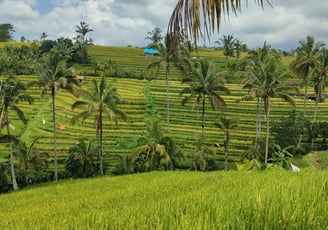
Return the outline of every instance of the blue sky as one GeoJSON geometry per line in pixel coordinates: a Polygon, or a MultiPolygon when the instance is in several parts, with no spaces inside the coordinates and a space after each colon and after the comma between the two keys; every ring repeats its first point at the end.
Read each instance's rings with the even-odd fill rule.
{"type": "MultiPolygon", "coordinates": [[[[60,37],[66,37],[71,38],[75,37],[75,26],[84,20],[93,31],[90,35],[97,45],[125,46],[129,45],[141,47],[147,45],[146,34],[157,26],[165,32],[169,18],[178,0],[0,0],[0,23],[11,23],[15,29],[14,38],[19,41],[22,36],[31,41],[39,39],[42,32],[48,34],[50,39],[56,39],[60,37]]],[[[251,48],[260,47],[265,40],[274,48],[287,50],[297,48],[298,42],[308,35],[313,35],[317,41],[328,43],[328,18],[327,13],[328,1],[318,0],[271,0],[274,8],[267,6],[262,10],[255,6],[253,0],[249,0],[248,9],[245,5],[242,9],[242,14],[237,17],[233,16],[223,22],[219,33],[215,33],[210,40],[204,42],[209,46],[214,46],[216,41],[224,35],[232,34],[251,48]]]]}

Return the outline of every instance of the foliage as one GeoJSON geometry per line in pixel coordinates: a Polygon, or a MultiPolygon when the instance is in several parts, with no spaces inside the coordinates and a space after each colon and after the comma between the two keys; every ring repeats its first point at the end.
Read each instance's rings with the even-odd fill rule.
{"type": "Polygon", "coordinates": [[[301,136],[305,134],[305,130],[304,127],[306,122],[307,124],[307,119],[303,118],[302,114],[298,113],[294,108],[287,117],[282,117],[281,116],[280,121],[277,121],[273,122],[272,126],[271,131],[274,137],[274,142],[278,145],[284,148],[291,145],[294,146],[294,150],[291,151],[294,153],[300,152],[297,150],[297,146],[300,135],[301,136]]]}
{"type": "Polygon", "coordinates": [[[88,143],[85,139],[80,139],[76,144],[69,149],[69,154],[65,162],[65,168],[73,178],[87,177],[91,177],[97,175],[98,165],[99,162],[96,162],[95,159],[96,156],[99,151],[99,145],[96,145],[93,140],[89,140],[88,143]]]}
{"type": "Polygon", "coordinates": [[[3,23],[5,24],[0,24],[0,42],[5,42],[13,40],[13,32],[15,32],[14,27],[12,24],[8,23],[3,23]]]}
{"type": "Polygon", "coordinates": [[[162,31],[159,27],[155,27],[152,31],[147,33],[147,35],[145,39],[147,39],[151,41],[151,44],[148,45],[149,48],[156,46],[156,44],[159,44],[162,40],[163,39],[162,34],[161,36],[162,31]]]}
{"type": "Polygon", "coordinates": [[[268,160],[270,161],[285,169],[290,170],[292,169],[291,164],[291,160],[293,157],[293,156],[288,150],[291,148],[293,148],[293,146],[290,146],[283,148],[276,144],[274,144],[273,147],[274,153],[273,151],[272,157],[268,160]]]}
{"type": "Polygon", "coordinates": [[[30,45],[24,45],[19,47],[15,46],[10,46],[8,45],[2,48],[0,54],[0,73],[15,74],[19,75],[24,74],[32,74],[36,72],[36,59],[38,55],[37,49],[38,49],[37,45],[33,43],[30,45]]]}
{"type": "Polygon", "coordinates": [[[78,100],[73,103],[71,107],[73,110],[77,108],[83,108],[86,109],[76,114],[72,117],[71,122],[74,124],[77,120],[81,119],[82,123],[89,117],[95,114],[96,133],[99,138],[99,152],[98,157],[100,172],[101,175],[104,175],[103,164],[104,166],[103,157],[103,118],[106,117],[113,121],[117,124],[119,117],[127,121],[127,116],[125,112],[118,107],[117,105],[128,102],[121,98],[116,87],[107,84],[107,78],[102,74],[99,84],[94,78],[91,82],[89,89],[80,88],[76,91],[76,95],[84,99],[85,100],[78,100]]]}
{"type": "Polygon", "coordinates": [[[3,193],[5,193],[9,191],[11,186],[8,175],[7,170],[8,172],[8,168],[9,162],[2,161],[4,162],[0,162],[0,194],[3,193]]]}

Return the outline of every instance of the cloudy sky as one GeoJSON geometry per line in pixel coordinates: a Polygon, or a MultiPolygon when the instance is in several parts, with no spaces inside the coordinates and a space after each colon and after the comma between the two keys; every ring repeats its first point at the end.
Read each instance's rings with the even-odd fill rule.
{"type": "MultiPolygon", "coordinates": [[[[74,38],[75,34],[75,26],[84,20],[93,31],[90,35],[97,45],[144,46],[149,42],[145,38],[147,33],[157,26],[165,32],[170,16],[178,0],[0,0],[0,23],[11,23],[15,29],[14,38],[19,41],[21,36],[32,41],[40,38],[40,34],[45,31],[49,39],[56,39],[60,37],[74,38]]],[[[253,0],[249,0],[248,7],[243,3],[242,13],[237,17],[232,17],[224,19],[219,33],[214,34],[210,41],[206,40],[206,45],[210,46],[223,35],[232,34],[251,48],[260,47],[265,40],[274,48],[286,50],[294,49],[298,46],[298,42],[308,35],[313,35],[317,41],[328,43],[328,0],[270,0],[274,7],[266,5],[264,10],[257,8],[253,0]]]]}

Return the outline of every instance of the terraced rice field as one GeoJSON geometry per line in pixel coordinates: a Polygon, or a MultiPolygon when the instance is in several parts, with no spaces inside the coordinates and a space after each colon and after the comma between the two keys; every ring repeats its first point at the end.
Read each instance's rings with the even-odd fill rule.
{"type": "MultiPolygon", "coordinates": [[[[217,153],[213,156],[218,160],[223,160],[223,147],[219,148],[214,147],[216,143],[223,144],[223,132],[214,127],[213,122],[218,121],[219,117],[225,115],[239,119],[239,129],[231,132],[230,151],[230,161],[239,161],[244,152],[250,147],[255,136],[255,123],[256,101],[235,102],[245,93],[240,84],[226,84],[231,91],[231,95],[223,95],[227,103],[225,111],[213,111],[208,107],[206,111],[205,137],[207,145],[217,153]]],[[[142,79],[120,78],[111,80],[113,85],[117,87],[121,96],[130,102],[120,106],[128,115],[128,121],[120,121],[118,127],[112,122],[105,120],[104,139],[106,161],[110,167],[114,166],[116,161],[115,154],[130,154],[132,150],[123,148],[119,144],[121,140],[135,140],[142,134],[145,128],[144,117],[145,99],[143,94],[147,81],[142,79]]],[[[193,157],[195,146],[195,142],[201,135],[200,111],[193,107],[193,103],[181,106],[182,98],[179,94],[182,88],[187,86],[181,84],[181,75],[178,70],[173,69],[170,73],[170,99],[171,123],[169,135],[175,140],[186,157],[185,161],[190,162],[193,157]]],[[[16,129],[11,131],[17,135],[21,135],[23,140],[28,141],[34,137],[41,136],[39,147],[41,151],[45,151],[52,155],[53,149],[52,115],[51,111],[50,96],[48,95],[40,99],[40,89],[31,87],[28,91],[35,99],[35,104],[31,106],[20,104],[30,121],[26,127],[14,119],[13,124],[16,129]]],[[[71,104],[77,99],[69,93],[61,90],[56,97],[56,103],[58,143],[58,152],[59,162],[62,167],[68,150],[79,138],[96,138],[94,119],[89,119],[82,125],[79,121],[74,125],[69,121],[74,113],[71,109],[71,104]]],[[[154,58],[143,56],[143,49],[128,47],[104,47],[94,46],[89,48],[91,56],[99,62],[111,59],[125,68],[142,75],[147,62],[154,58]]],[[[151,83],[151,93],[155,100],[155,105],[163,120],[163,124],[165,128],[166,114],[166,93],[164,77],[164,71],[161,71],[159,78],[151,83]]],[[[278,99],[274,101],[271,116],[272,121],[290,113],[292,107],[278,99]]],[[[220,52],[208,50],[203,51],[199,50],[198,56],[207,56],[219,63],[223,63],[225,59],[220,52]]],[[[319,105],[318,120],[326,121],[328,115],[328,101],[319,105]]],[[[8,153],[5,145],[0,145],[0,158],[6,157],[8,153]]],[[[86,69],[92,70],[90,66],[76,66],[74,71],[78,74],[86,69]]],[[[297,98],[296,110],[301,111],[303,107],[303,98],[297,98]]],[[[311,117],[315,102],[308,101],[308,116],[311,117]]],[[[25,82],[37,79],[37,76],[19,76],[25,82]]],[[[83,87],[87,86],[93,77],[87,75],[83,87]]]]}

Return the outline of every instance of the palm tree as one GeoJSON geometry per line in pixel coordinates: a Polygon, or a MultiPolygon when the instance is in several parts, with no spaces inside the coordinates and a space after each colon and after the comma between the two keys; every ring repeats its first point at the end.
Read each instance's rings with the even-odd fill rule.
{"type": "Polygon", "coordinates": [[[305,86],[304,99],[303,117],[305,117],[306,111],[306,103],[308,98],[308,94],[309,76],[312,70],[315,68],[317,60],[319,59],[321,51],[324,46],[324,43],[319,42],[315,43],[314,37],[310,36],[306,36],[306,40],[302,40],[298,43],[300,43],[300,47],[298,48],[297,55],[295,60],[291,62],[290,67],[290,69],[296,73],[296,74],[302,78],[303,82],[302,84],[305,86]]]}
{"type": "MultiPolygon", "coordinates": [[[[313,77],[314,84],[315,98],[315,108],[313,118],[313,124],[315,124],[317,116],[318,106],[319,102],[323,102],[324,100],[324,96],[328,72],[328,53],[324,48],[321,52],[321,56],[320,57],[317,61],[314,68],[312,73],[313,77]]],[[[314,142],[314,136],[312,137],[311,146],[311,150],[313,150],[314,142]]]]}
{"type": "MultiPolygon", "coordinates": [[[[189,61],[188,56],[189,58],[188,53],[184,48],[185,47],[178,46],[181,47],[177,50],[171,49],[173,48],[172,43],[173,40],[172,35],[168,34],[165,36],[165,40],[164,44],[162,43],[158,44],[157,49],[158,47],[159,52],[158,57],[152,62],[147,65],[146,68],[147,71],[154,67],[156,68],[155,76],[155,80],[156,79],[158,75],[161,68],[165,69],[166,88],[167,110],[167,129],[169,132],[170,128],[170,98],[169,93],[170,95],[169,88],[169,75],[172,64],[176,65],[176,66],[181,64],[182,63],[188,63],[189,61]]],[[[180,33],[180,37],[181,39],[181,35],[180,33]]]]}
{"type": "Polygon", "coordinates": [[[33,139],[31,143],[28,144],[28,145],[24,142],[19,141],[14,147],[15,153],[15,155],[18,159],[19,160],[24,172],[25,180],[26,185],[30,184],[29,183],[28,171],[33,168],[47,166],[48,160],[47,162],[48,154],[46,153],[40,153],[37,147],[36,146],[37,141],[41,138],[38,137],[33,139]]]}
{"type": "Polygon", "coordinates": [[[93,175],[95,171],[94,164],[94,155],[96,155],[99,151],[99,145],[95,145],[94,141],[90,139],[87,143],[84,139],[79,139],[78,143],[77,143],[69,149],[69,154],[74,154],[74,158],[80,162],[82,166],[83,172],[83,173],[86,177],[91,176],[93,175]]]}
{"type": "Polygon", "coordinates": [[[208,61],[207,59],[201,59],[200,61],[192,71],[190,75],[183,79],[182,83],[189,83],[189,87],[183,88],[179,95],[190,94],[184,97],[182,101],[182,105],[184,105],[188,102],[194,97],[196,97],[195,106],[201,104],[202,108],[202,138],[204,138],[205,119],[206,101],[207,98],[213,110],[214,109],[223,109],[226,105],[225,101],[219,94],[219,92],[230,93],[230,90],[224,86],[224,80],[221,73],[216,72],[212,65],[208,61]]]}
{"type": "Polygon", "coordinates": [[[76,30],[74,31],[78,34],[76,38],[75,37],[77,44],[81,45],[90,44],[92,43],[92,39],[87,39],[86,36],[88,33],[94,31],[88,27],[90,26],[85,22],[81,20],[80,25],[76,25],[76,30]]]}
{"type": "Polygon", "coordinates": [[[57,181],[58,179],[57,156],[57,148],[56,139],[57,137],[56,132],[57,128],[56,119],[56,102],[55,104],[56,93],[59,88],[63,88],[72,91],[73,87],[73,84],[78,84],[77,80],[73,76],[67,67],[65,57],[61,56],[59,52],[55,49],[52,49],[45,57],[44,55],[43,61],[40,66],[39,73],[39,80],[38,84],[42,86],[41,97],[48,91],[51,91],[52,105],[53,124],[54,142],[54,180],[57,181]]]}
{"type": "Polygon", "coordinates": [[[264,105],[264,109],[266,120],[266,130],[265,159],[265,163],[267,163],[268,159],[269,135],[270,129],[270,111],[272,102],[272,98],[281,98],[285,101],[295,106],[295,99],[286,92],[291,89],[297,89],[297,87],[282,83],[284,79],[289,76],[288,72],[281,70],[278,62],[275,56],[268,56],[267,58],[254,62],[249,63],[253,67],[248,71],[252,71],[251,75],[258,76],[253,82],[249,82],[247,86],[250,90],[250,94],[255,95],[263,100],[264,105]]]}
{"type": "MultiPolygon", "coordinates": [[[[220,30],[221,16],[225,13],[228,17],[232,13],[237,14],[241,9],[241,0],[206,0],[202,1],[196,0],[178,0],[177,4],[171,15],[169,22],[168,29],[169,33],[173,33],[174,37],[177,38],[180,31],[185,31],[185,36],[193,38],[195,46],[197,46],[197,42],[200,37],[209,36],[213,33],[215,29],[220,30]]],[[[264,2],[268,2],[270,5],[269,0],[255,0],[256,4],[263,8],[264,2]]],[[[176,38],[176,44],[178,41],[176,38]]]]}
{"type": "Polygon", "coordinates": [[[24,101],[28,102],[29,104],[33,104],[33,98],[26,94],[21,94],[21,90],[22,91],[26,90],[26,86],[14,77],[8,77],[5,81],[1,81],[1,88],[0,92],[1,104],[0,127],[2,127],[2,122],[5,122],[7,130],[7,141],[9,145],[10,162],[11,170],[11,174],[13,186],[14,191],[18,190],[18,186],[17,184],[14,166],[14,159],[12,143],[13,138],[10,133],[10,129],[9,112],[11,110],[15,112],[21,121],[25,124],[28,122],[23,112],[17,105],[17,103],[24,101]]]}
{"type": "Polygon", "coordinates": [[[230,118],[225,117],[221,117],[220,120],[220,122],[215,122],[214,124],[217,128],[221,129],[224,133],[224,142],[225,160],[225,171],[227,171],[228,157],[228,149],[230,137],[230,131],[234,129],[238,129],[238,124],[237,120],[230,118]]]}
{"type": "Polygon", "coordinates": [[[169,143],[173,141],[168,137],[165,140],[162,131],[161,124],[159,116],[152,116],[146,121],[147,127],[145,135],[141,136],[138,140],[140,146],[135,149],[134,153],[137,157],[143,156],[145,159],[145,171],[151,171],[157,169],[159,166],[161,159],[166,158],[168,167],[172,170],[173,168],[173,157],[167,150],[165,143],[167,141],[169,143]]]}
{"type": "Polygon", "coordinates": [[[227,60],[229,56],[230,57],[234,56],[234,47],[237,40],[238,39],[233,37],[235,36],[231,35],[227,35],[229,36],[223,35],[223,38],[220,38],[216,43],[223,46],[223,52],[226,57],[227,60]]]}
{"type": "Polygon", "coordinates": [[[260,78],[261,80],[261,71],[258,67],[261,65],[257,63],[265,62],[266,60],[273,59],[278,62],[279,62],[280,57],[276,51],[270,48],[272,47],[265,42],[262,47],[255,50],[250,51],[248,56],[246,58],[246,67],[245,71],[240,72],[241,77],[243,77],[242,84],[244,84],[243,89],[248,89],[248,94],[244,96],[237,100],[237,102],[244,100],[248,101],[249,100],[257,99],[256,120],[256,129],[255,144],[255,148],[257,151],[259,147],[258,142],[259,137],[260,138],[261,134],[262,114],[263,100],[261,96],[261,90],[257,89],[256,85],[261,83],[260,78]]]}
{"type": "Polygon", "coordinates": [[[81,118],[82,122],[94,114],[96,114],[95,122],[96,126],[96,132],[99,137],[99,152],[98,157],[100,170],[100,174],[104,176],[103,163],[103,117],[106,116],[117,124],[118,120],[118,116],[125,120],[127,119],[127,115],[116,105],[126,102],[121,98],[117,91],[117,88],[107,85],[106,77],[103,74],[99,83],[94,79],[92,80],[89,89],[84,89],[82,88],[77,90],[76,95],[83,98],[85,100],[79,100],[75,102],[71,106],[73,110],[76,108],[83,108],[86,109],[73,116],[71,120],[73,124],[81,118]]]}

